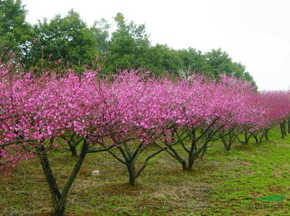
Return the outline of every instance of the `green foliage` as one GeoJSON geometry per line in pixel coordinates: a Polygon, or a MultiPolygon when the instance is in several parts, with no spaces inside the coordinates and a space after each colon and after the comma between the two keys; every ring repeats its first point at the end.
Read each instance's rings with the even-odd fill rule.
{"type": "Polygon", "coordinates": [[[212,51],[205,54],[205,57],[207,61],[207,70],[210,71],[211,71],[213,77],[215,78],[222,74],[232,75],[232,72],[230,66],[232,62],[232,60],[226,52],[222,52],[221,49],[216,50],[212,49],[212,51]]]}
{"type": "Polygon", "coordinates": [[[21,0],[0,0],[0,48],[7,47],[14,50],[15,52],[20,50],[18,49],[20,49],[19,45],[28,39],[31,33],[30,24],[26,23],[25,21],[25,17],[27,12],[22,4],[21,0]]]}
{"type": "Polygon", "coordinates": [[[226,75],[244,79],[247,82],[252,82],[252,86],[256,86],[256,84],[253,79],[253,78],[250,74],[250,73],[245,71],[245,66],[240,63],[232,62],[232,60],[226,52],[222,52],[221,48],[220,48],[216,50],[214,49],[210,52],[205,53],[206,62],[207,62],[206,66],[206,70],[210,72],[211,72],[211,77],[216,78],[218,78],[220,74],[226,74],[226,75]]]}
{"type": "Polygon", "coordinates": [[[174,74],[179,74],[179,71],[184,69],[183,63],[182,60],[178,54],[175,50],[170,48],[166,45],[161,45],[157,44],[153,49],[154,52],[155,50],[155,55],[158,56],[158,54],[160,59],[159,61],[159,65],[157,64],[154,66],[160,67],[165,71],[167,71],[174,74]]]}
{"type": "Polygon", "coordinates": [[[147,52],[150,46],[150,44],[147,33],[145,31],[145,25],[143,24],[138,26],[131,21],[128,25],[126,22],[123,15],[119,12],[115,18],[114,18],[118,28],[112,35],[110,47],[105,63],[107,71],[117,72],[118,70],[131,69],[136,69],[142,67],[146,64],[147,56],[147,52]]]}
{"type": "Polygon", "coordinates": [[[27,50],[24,54],[23,61],[28,66],[39,64],[42,58],[46,61],[50,60],[50,61],[54,62],[62,59],[63,62],[67,62],[75,67],[82,67],[83,64],[90,64],[96,57],[96,53],[95,47],[97,43],[93,33],[81,19],[78,13],[73,10],[70,10],[67,16],[62,19],[60,15],[56,15],[49,23],[46,18],[33,27],[34,39],[33,44],[28,44],[27,50]]]}
{"type": "Polygon", "coordinates": [[[201,73],[207,75],[208,75],[207,64],[209,63],[207,63],[205,55],[203,55],[201,51],[196,51],[196,49],[190,47],[187,49],[178,50],[178,53],[181,59],[182,59],[183,65],[184,66],[183,70],[186,71],[197,73],[201,73]]]}
{"type": "Polygon", "coordinates": [[[202,52],[190,47],[187,49],[176,50],[164,45],[159,44],[151,46],[146,29],[145,24],[137,25],[132,21],[127,23],[122,13],[118,13],[114,18],[118,28],[109,36],[110,24],[105,20],[95,21],[94,25],[90,28],[81,19],[79,14],[73,10],[69,11],[68,15],[63,18],[58,14],[49,22],[45,19],[32,27],[25,22],[26,11],[20,0],[15,1],[11,0],[0,0],[0,48],[8,47],[20,51],[23,56],[21,61],[29,67],[34,66],[38,70],[44,66],[52,63],[54,65],[65,65],[65,67],[73,67],[77,72],[81,72],[86,68],[82,65],[90,65],[97,55],[99,58],[98,64],[101,65],[103,73],[116,73],[120,70],[142,69],[151,71],[157,75],[161,75],[165,72],[184,76],[199,73],[218,79],[220,74],[232,75],[236,77],[241,78],[255,86],[256,85],[251,75],[241,63],[233,62],[228,53],[218,49],[203,54],[202,52]]]}

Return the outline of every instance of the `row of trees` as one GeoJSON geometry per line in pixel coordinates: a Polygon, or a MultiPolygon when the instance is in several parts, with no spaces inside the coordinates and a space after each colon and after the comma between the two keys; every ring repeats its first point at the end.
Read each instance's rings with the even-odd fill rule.
{"type": "Polygon", "coordinates": [[[184,79],[174,76],[168,76],[156,77],[149,73],[142,73],[137,71],[121,72],[117,75],[103,77],[101,71],[83,73],[83,76],[72,73],[57,74],[49,71],[42,75],[11,70],[12,65],[0,64],[0,170],[5,175],[10,172],[11,168],[17,166],[19,160],[38,157],[49,186],[55,215],[62,215],[65,209],[66,198],[70,188],[74,181],[87,154],[105,151],[110,154],[127,168],[129,176],[129,184],[133,185],[150,159],[162,152],[166,152],[177,160],[184,170],[191,170],[196,159],[206,153],[209,143],[221,139],[228,151],[236,138],[240,139],[239,133],[246,137],[240,141],[247,145],[251,135],[259,142],[267,135],[268,130],[279,123],[283,126],[290,115],[290,92],[256,92],[250,83],[246,83],[241,79],[221,75],[218,82],[203,75],[194,75],[184,79]],[[47,155],[47,148],[58,145],[69,148],[78,159],[62,191],[59,187],[52,171],[47,155]],[[145,161],[139,161],[147,150],[145,161]]]}
{"type": "Polygon", "coordinates": [[[48,62],[53,62],[61,60],[66,65],[68,61],[71,68],[72,66],[80,72],[84,69],[83,64],[89,65],[98,55],[99,62],[102,66],[102,73],[115,73],[120,70],[129,69],[138,69],[149,70],[160,76],[166,71],[174,74],[199,73],[215,78],[218,78],[220,74],[224,73],[230,76],[233,73],[235,77],[250,81],[255,85],[253,78],[246,70],[244,65],[232,61],[228,54],[220,49],[215,50],[205,53],[192,48],[177,50],[171,48],[166,45],[158,44],[154,46],[151,45],[144,24],[137,25],[132,22],[127,22],[122,14],[118,13],[114,19],[117,25],[117,29],[110,35],[109,33],[110,27],[109,23],[105,20],[96,21],[92,27],[88,27],[86,23],[82,21],[79,14],[73,10],[69,11],[68,15],[64,17],[57,15],[50,21],[44,19],[33,26],[25,21],[26,11],[20,0],[2,0],[0,3],[0,48],[7,47],[20,55],[20,61],[29,68],[34,67],[40,68],[44,64],[48,62]]]}

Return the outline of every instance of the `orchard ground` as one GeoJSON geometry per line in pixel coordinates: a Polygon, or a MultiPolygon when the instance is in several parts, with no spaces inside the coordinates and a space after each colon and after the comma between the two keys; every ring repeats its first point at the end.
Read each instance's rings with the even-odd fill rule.
{"type": "MultiPolygon", "coordinates": [[[[179,163],[165,152],[154,157],[149,163],[138,179],[136,185],[132,186],[126,183],[128,178],[126,167],[106,152],[101,152],[97,154],[87,155],[83,165],[69,193],[66,208],[65,215],[241,215],[286,215],[290,206],[290,134],[283,140],[278,126],[269,131],[269,141],[264,140],[261,144],[256,144],[253,138],[248,145],[242,145],[236,141],[230,151],[226,151],[221,141],[215,142],[207,151],[203,159],[199,159],[195,162],[193,171],[183,171],[179,163]],[[272,202],[260,201],[254,199],[276,195],[285,195],[283,201],[272,202]],[[92,170],[100,170],[100,176],[91,176],[92,170]]],[[[38,158],[21,161],[17,169],[13,170],[11,174],[4,178],[0,178],[0,212],[4,215],[49,215],[52,210],[49,189],[38,158]]],[[[76,158],[71,156],[70,152],[60,148],[49,149],[49,159],[56,177],[61,187],[66,182],[76,158]]]]}

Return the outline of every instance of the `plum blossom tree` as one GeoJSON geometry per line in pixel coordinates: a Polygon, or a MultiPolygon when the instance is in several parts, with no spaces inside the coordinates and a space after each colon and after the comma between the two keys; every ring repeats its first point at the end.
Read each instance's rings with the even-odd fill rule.
{"type": "Polygon", "coordinates": [[[267,111],[267,123],[268,127],[271,127],[280,124],[281,134],[281,135],[283,139],[286,135],[286,122],[290,115],[290,95],[288,90],[288,92],[282,91],[273,91],[269,92],[262,92],[260,95],[261,99],[260,99],[262,104],[265,108],[267,111]]]}
{"type": "MultiPolygon", "coordinates": [[[[156,144],[161,148],[162,144],[169,145],[167,152],[181,163],[184,170],[191,170],[194,162],[200,154],[203,156],[210,142],[217,139],[224,138],[225,145],[230,148],[224,137],[231,132],[238,126],[248,125],[253,131],[261,122],[254,122],[253,113],[263,115],[263,110],[259,109],[253,112],[254,108],[249,101],[255,98],[256,93],[250,83],[245,83],[240,79],[236,79],[222,75],[217,84],[214,80],[209,80],[202,76],[197,76],[193,77],[188,81],[182,80],[177,91],[178,104],[183,104],[182,108],[181,117],[176,123],[176,127],[172,128],[171,138],[163,136],[161,140],[161,144],[156,144]],[[182,156],[183,153],[177,151],[170,143],[178,139],[187,156],[182,156]],[[220,136],[215,137],[219,132],[220,136]],[[184,141],[181,139],[187,139],[184,141]]],[[[233,142],[231,138],[231,143],[233,142]]]]}
{"type": "Polygon", "coordinates": [[[76,177],[87,154],[106,151],[126,166],[129,176],[129,184],[134,185],[136,180],[145,168],[149,160],[161,152],[166,151],[181,163],[184,170],[191,170],[196,159],[205,153],[211,141],[222,138],[228,150],[239,133],[249,133],[253,134],[268,127],[283,122],[290,115],[289,100],[289,93],[257,93],[251,85],[233,77],[221,76],[219,82],[197,75],[184,79],[165,76],[156,78],[149,73],[140,74],[136,71],[124,71],[110,77],[103,78],[98,72],[86,71],[81,75],[77,75],[70,72],[59,74],[48,71],[41,75],[13,71],[9,65],[0,64],[0,170],[4,176],[23,159],[38,157],[48,184],[55,215],[63,215],[68,192],[76,177]],[[56,140],[62,140],[59,144],[73,148],[77,145],[80,149],[73,169],[63,189],[60,189],[49,162],[47,148],[58,144],[56,140]],[[140,157],[146,150],[150,150],[146,157],[140,157]],[[175,148],[178,144],[182,148],[175,148]],[[230,140],[225,140],[228,135],[230,140]]]}
{"type": "Polygon", "coordinates": [[[20,159],[38,156],[50,189],[51,197],[55,215],[62,215],[64,211],[68,192],[73,182],[76,177],[86,155],[93,146],[92,140],[89,136],[88,132],[92,131],[96,134],[98,131],[100,137],[103,131],[95,128],[90,128],[91,122],[96,121],[100,122],[98,112],[101,108],[98,106],[100,98],[96,90],[95,82],[91,82],[95,73],[88,73],[81,78],[73,74],[68,74],[62,77],[55,74],[49,74],[39,77],[34,76],[30,73],[17,75],[9,73],[8,70],[1,71],[1,123],[0,129],[1,133],[1,171],[5,175],[9,172],[9,168],[16,166],[20,159]],[[68,130],[83,138],[81,145],[81,151],[70,176],[66,183],[61,193],[51,169],[47,155],[46,148],[51,139],[62,136],[68,130]]]}

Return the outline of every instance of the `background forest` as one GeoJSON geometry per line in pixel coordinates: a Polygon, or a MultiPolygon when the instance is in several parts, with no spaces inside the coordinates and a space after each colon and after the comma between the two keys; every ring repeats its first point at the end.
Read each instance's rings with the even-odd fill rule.
{"type": "Polygon", "coordinates": [[[191,47],[186,49],[176,50],[170,47],[166,44],[161,44],[151,45],[149,36],[146,30],[145,24],[137,25],[132,21],[128,22],[122,13],[118,13],[114,18],[117,28],[113,30],[110,23],[104,19],[96,20],[93,26],[89,27],[81,18],[78,12],[70,10],[67,16],[63,17],[56,15],[53,19],[49,21],[45,18],[39,21],[35,26],[25,21],[27,12],[21,0],[0,0],[0,48],[2,51],[2,62],[5,61],[3,51],[12,49],[19,56],[20,62],[26,66],[27,70],[33,68],[37,71],[44,66],[51,68],[56,64],[75,69],[75,71],[81,73],[86,67],[91,66],[93,61],[98,57],[98,64],[102,69],[102,73],[109,74],[116,73],[121,70],[128,69],[140,69],[145,71],[149,70],[159,76],[167,72],[171,74],[177,74],[185,76],[195,73],[201,73],[216,79],[219,74],[232,75],[237,78],[243,78],[246,82],[251,81],[254,86],[256,85],[250,73],[246,71],[246,67],[241,62],[233,62],[228,53],[219,49],[204,53],[191,47]]]}

